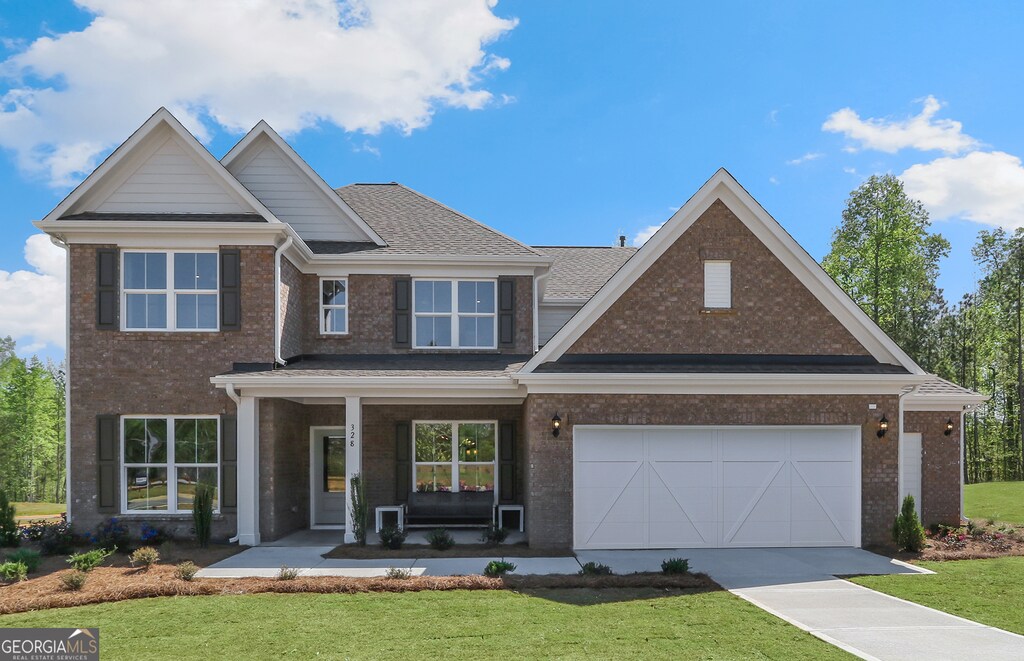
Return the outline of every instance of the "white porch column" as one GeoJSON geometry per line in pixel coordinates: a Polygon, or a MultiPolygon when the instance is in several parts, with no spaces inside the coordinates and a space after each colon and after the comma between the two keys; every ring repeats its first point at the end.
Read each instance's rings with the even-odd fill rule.
{"type": "Polygon", "coordinates": [[[353,476],[358,475],[365,480],[361,474],[361,404],[360,397],[349,396],[345,398],[346,443],[346,480],[345,503],[345,526],[344,543],[352,543],[356,541],[354,533],[352,511],[352,492],[351,481],[353,476]]]}
{"type": "Polygon", "coordinates": [[[245,546],[255,546],[260,544],[259,514],[259,400],[250,396],[241,396],[237,408],[237,486],[238,490],[237,521],[238,544],[245,546]]]}

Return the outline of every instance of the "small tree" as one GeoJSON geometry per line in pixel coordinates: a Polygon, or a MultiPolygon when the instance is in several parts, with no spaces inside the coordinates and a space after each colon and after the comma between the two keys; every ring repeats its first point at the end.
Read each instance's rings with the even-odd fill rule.
{"type": "Polygon", "coordinates": [[[14,547],[19,545],[20,541],[20,532],[15,518],[16,512],[15,506],[9,502],[5,491],[0,490],[0,547],[14,547]]]}
{"type": "Polygon", "coordinates": [[[193,503],[193,518],[196,535],[200,547],[204,548],[208,546],[211,534],[213,511],[213,490],[209,485],[202,483],[197,483],[193,503]]]}
{"type": "Polygon", "coordinates": [[[362,546],[366,546],[366,527],[368,516],[368,506],[365,499],[364,487],[360,474],[354,474],[350,480],[349,488],[351,489],[351,509],[353,528],[352,532],[358,545],[362,546]]]}
{"type": "Polygon", "coordinates": [[[893,540],[899,549],[917,553],[923,549],[925,541],[925,532],[917,515],[913,496],[908,494],[903,501],[901,512],[896,518],[893,527],[893,540]]]}

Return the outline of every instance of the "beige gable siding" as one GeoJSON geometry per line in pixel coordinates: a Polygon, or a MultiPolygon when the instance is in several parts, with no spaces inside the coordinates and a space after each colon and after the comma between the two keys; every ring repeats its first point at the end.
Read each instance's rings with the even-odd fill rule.
{"type": "Polygon", "coordinates": [[[539,307],[538,312],[538,343],[542,346],[580,309],[581,305],[554,305],[542,303],[539,307]]]}
{"type": "Polygon", "coordinates": [[[172,135],[143,161],[141,165],[94,208],[95,212],[108,213],[242,213],[252,211],[242,206],[208,170],[195,159],[188,147],[172,135]]]}
{"type": "Polygon", "coordinates": [[[567,354],[611,353],[841,355],[870,355],[867,351],[827,309],[739,219],[719,199],[574,343],[567,354]],[[728,311],[704,309],[704,263],[707,259],[731,261],[731,307],[728,311]]]}
{"type": "Polygon", "coordinates": [[[304,240],[369,241],[368,237],[343,216],[338,208],[331,205],[322,192],[271,143],[265,139],[253,148],[260,150],[242,168],[230,168],[238,180],[281,220],[290,224],[304,240]]]}

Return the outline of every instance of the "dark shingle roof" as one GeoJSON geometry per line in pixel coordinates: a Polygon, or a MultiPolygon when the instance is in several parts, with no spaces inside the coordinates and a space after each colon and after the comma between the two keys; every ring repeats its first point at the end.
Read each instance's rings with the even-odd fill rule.
{"type": "Polygon", "coordinates": [[[316,254],[354,253],[392,255],[483,256],[514,257],[541,257],[536,251],[436,201],[400,184],[354,184],[337,189],[337,193],[364,221],[389,244],[383,247],[365,243],[308,241],[309,248],[316,254]]]}
{"type": "Polygon", "coordinates": [[[200,222],[267,222],[261,215],[253,213],[226,213],[222,214],[214,213],[109,213],[87,212],[60,217],[60,221],[87,221],[91,220],[114,221],[143,222],[164,222],[177,221],[200,222]]]}
{"type": "Polygon", "coordinates": [[[561,356],[557,361],[541,364],[536,371],[542,373],[743,373],[868,374],[909,374],[903,366],[880,363],[870,356],[815,356],[758,354],[570,354],[561,356]]]}
{"type": "Polygon", "coordinates": [[[289,360],[287,366],[274,370],[254,370],[238,364],[231,374],[284,377],[507,377],[516,372],[529,360],[530,356],[506,354],[369,354],[356,355],[305,356],[289,360]]]}
{"type": "Polygon", "coordinates": [[[592,297],[638,249],[633,247],[556,247],[538,246],[535,250],[554,259],[544,294],[544,299],[569,299],[584,302],[592,297]]]}

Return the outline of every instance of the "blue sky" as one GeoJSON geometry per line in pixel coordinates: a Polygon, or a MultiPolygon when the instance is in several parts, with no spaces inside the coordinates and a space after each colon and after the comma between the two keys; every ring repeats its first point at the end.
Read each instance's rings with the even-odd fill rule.
{"type": "Polygon", "coordinates": [[[1021,35],[1024,9],[1019,3],[987,3],[983,12],[965,3],[816,2],[722,3],[501,2],[492,8],[481,0],[436,0],[416,4],[419,17],[367,0],[360,11],[336,10],[328,0],[295,3],[279,17],[203,16],[205,4],[139,12],[119,0],[86,0],[81,4],[0,0],[0,95],[0,192],[5,202],[0,213],[0,335],[14,334],[22,347],[59,357],[62,333],[48,333],[58,285],[53,257],[37,239],[30,221],[44,216],[95,161],[132,132],[158,105],[168,105],[220,158],[255,120],[265,116],[331,185],[358,181],[400,181],[522,240],[534,244],[611,244],[620,231],[632,240],[663,221],[720,167],[725,167],[819,260],[824,254],[849,192],[872,173],[901,174],[933,214],[934,226],[954,244],[940,281],[952,301],[973,287],[975,272],[969,250],[979,229],[1024,226],[1024,147],[1021,35]],[[300,31],[323,20],[339,33],[328,43],[305,39],[300,31]],[[262,50],[237,54],[257,41],[262,50]]]}

